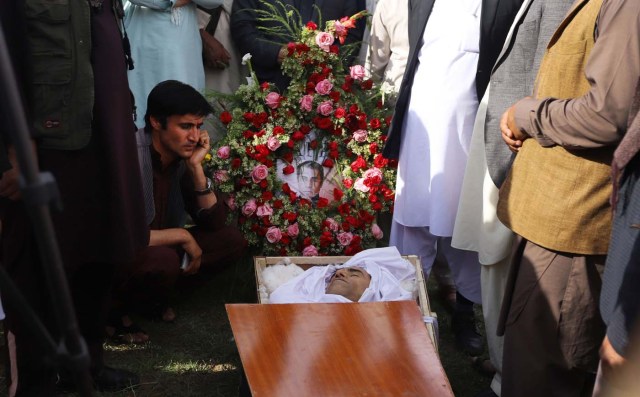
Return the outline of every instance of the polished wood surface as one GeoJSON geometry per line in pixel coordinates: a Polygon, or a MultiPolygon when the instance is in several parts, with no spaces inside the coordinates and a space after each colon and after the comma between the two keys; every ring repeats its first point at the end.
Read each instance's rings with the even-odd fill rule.
{"type": "MultiPolygon", "coordinates": [[[[282,257],[276,257],[254,256],[254,262],[258,301],[260,303],[267,303],[262,301],[260,288],[265,288],[262,273],[267,266],[281,263],[286,259],[306,270],[313,266],[320,266],[337,263],[344,263],[353,257],[349,256],[316,256],[306,257],[302,256],[282,257]]],[[[416,269],[416,280],[418,296],[417,301],[423,316],[437,319],[437,314],[431,310],[430,304],[427,293],[426,284],[420,260],[417,256],[413,255],[402,256],[411,263],[416,269]]],[[[425,323],[429,335],[437,351],[438,351],[438,345],[436,331],[433,323],[425,323]]]]}
{"type": "Polygon", "coordinates": [[[397,302],[314,304],[227,304],[226,308],[249,385],[254,397],[320,396],[335,397],[359,396],[380,397],[399,397],[403,396],[438,397],[454,396],[436,352],[422,321],[421,314],[414,301],[397,302]]]}

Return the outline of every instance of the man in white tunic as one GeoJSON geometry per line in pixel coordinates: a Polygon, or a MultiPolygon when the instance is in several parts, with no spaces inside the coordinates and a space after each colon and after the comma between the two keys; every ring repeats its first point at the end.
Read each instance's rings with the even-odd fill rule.
{"type": "Polygon", "coordinates": [[[483,95],[487,82],[487,68],[492,66],[521,1],[517,0],[496,3],[482,0],[460,0],[455,2],[443,0],[409,0],[409,26],[410,48],[409,62],[403,80],[393,121],[384,153],[387,157],[399,159],[395,209],[389,245],[396,245],[402,254],[416,254],[420,256],[425,273],[429,273],[438,249],[445,257],[451,269],[457,289],[457,301],[452,321],[452,326],[458,346],[471,355],[482,354],[482,339],[475,329],[472,304],[481,302],[480,285],[480,268],[477,253],[451,248],[451,241],[479,96],[483,95]]]}

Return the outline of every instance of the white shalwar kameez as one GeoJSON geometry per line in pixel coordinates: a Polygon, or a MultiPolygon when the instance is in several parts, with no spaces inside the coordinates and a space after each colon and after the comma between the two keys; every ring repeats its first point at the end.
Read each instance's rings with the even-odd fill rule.
{"type": "Polygon", "coordinates": [[[420,256],[425,272],[429,272],[435,258],[437,244],[445,256],[450,267],[458,290],[464,297],[476,303],[480,303],[480,267],[476,253],[454,249],[450,245],[478,102],[475,85],[475,76],[479,54],[480,10],[482,0],[436,0],[423,35],[423,44],[418,56],[419,63],[415,72],[410,101],[403,125],[396,191],[396,201],[389,245],[396,245],[402,254],[416,254],[420,256]]]}

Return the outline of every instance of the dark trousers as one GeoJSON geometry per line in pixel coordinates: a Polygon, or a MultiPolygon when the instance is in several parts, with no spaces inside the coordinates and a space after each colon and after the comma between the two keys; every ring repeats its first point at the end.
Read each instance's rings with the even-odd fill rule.
{"type": "Polygon", "coordinates": [[[521,238],[516,241],[516,251],[504,299],[499,328],[504,330],[504,342],[502,388],[501,397],[529,397],[550,396],[574,397],[591,396],[592,389],[598,362],[598,350],[604,335],[604,328],[599,311],[599,300],[605,256],[581,256],[551,251],[521,238]]]}
{"type": "MultiPolygon", "coordinates": [[[[158,314],[169,304],[169,298],[182,274],[180,267],[183,253],[181,247],[151,246],[143,250],[137,257],[133,263],[126,266],[126,270],[122,272],[116,294],[116,309],[125,312],[132,310],[154,314],[158,314]]],[[[230,226],[225,226],[214,231],[210,231],[196,226],[188,229],[202,250],[200,274],[214,272],[232,264],[242,255],[246,246],[246,242],[237,228],[230,226]]]]}

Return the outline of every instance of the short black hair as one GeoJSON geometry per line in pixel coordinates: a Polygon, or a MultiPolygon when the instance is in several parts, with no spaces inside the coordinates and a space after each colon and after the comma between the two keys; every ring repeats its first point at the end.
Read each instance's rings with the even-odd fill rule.
{"type": "Polygon", "coordinates": [[[199,116],[206,116],[212,113],[213,109],[209,102],[195,89],[189,85],[175,80],[166,80],[156,85],[151,91],[148,96],[145,118],[145,128],[148,132],[151,128],[150,117],[153,116],[159,121],[163,128],[166,128],[167,117],[174,115],[182,115],[191,114],[199,116]]]}

